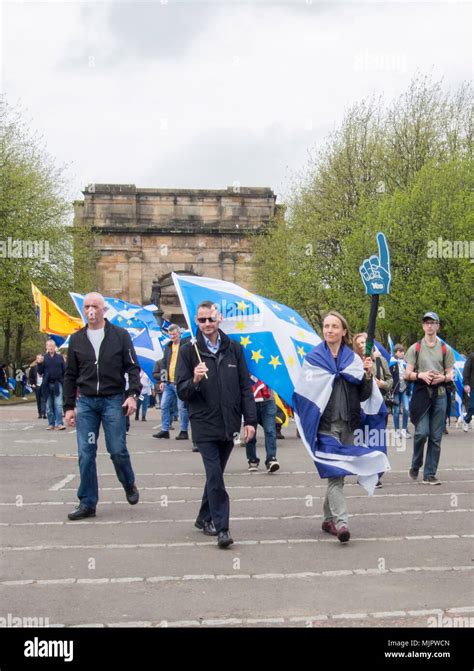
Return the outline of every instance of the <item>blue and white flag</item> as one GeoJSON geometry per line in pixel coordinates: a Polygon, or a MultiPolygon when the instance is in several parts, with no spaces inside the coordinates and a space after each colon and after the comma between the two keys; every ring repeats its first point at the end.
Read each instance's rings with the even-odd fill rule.
{"type": "Polygon", "coordinates": [[[145,372],[153,384],[155,382],[152,375],[155,363],[164,356],[162,347],[158,338],[152,336],[154,334],[147,329],[143,329],[139,334],[132,339],[135,350],[140,366],[145,372]]]}
{"type": "Polygon", "coordinates": [[[0,396],[5,399],[9,399],[10,398],[10,394],[9,390],[3,387],[0,387],[0,396]]]}
{"type": "Polygon", "coordinates": [[[380,436],[377,447],[368,447],[362,439],[354,440],[355,445],[344,445],[335,437],[318,432],[320,420],[329,401],[334,385],[334,380],[339,376],[356,385],[363,382],[364,372],[361,359],[348,346],[342,346],[336,362],[325,342],[320,343],[305,357],[300,378],[295,388],[294,399],[295,418],[301,438],[322,478],[356,475],[360,484],[372,495],[380,473],[390,470],[390,465],[385,452],[385,418],[386,412],[381,393],[373,379],[372,396],[361,405],[365,414],[370,420],[370,430],[380,436]]]}
{"type": "Polygon", "coordinates": [[[287,404],[291,405],[295,383],[299,378],[302,362],[305,356],[321,339],[306,321],[296,312],[285,305],[250,292],[235,284],[212,278],[171,274],[175,285],[184,315],[193,336],[197,334],[197,326],[194,321],[198,306],[203,300],[210,300],[218,306],[223,318],[220,328],[231,338],[241,343],[249,371],[275,391],[287,404]]]}

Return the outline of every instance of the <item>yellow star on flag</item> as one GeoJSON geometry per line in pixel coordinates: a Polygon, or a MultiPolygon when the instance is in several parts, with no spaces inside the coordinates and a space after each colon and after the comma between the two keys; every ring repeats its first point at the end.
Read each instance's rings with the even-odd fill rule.
{"type": "Polygon", "coordinates": [[[247,345],[251,344],[250,338],[249,336],[243,337],[242,335],[240,339],[240,343],[243,347],[247,347],[247,345]]]}
{"type": "Polygon", "coordinates": [[[306,337],[306,333],[304,331],[300,330],[301,331],[298,331],[297,335],[302,339],[304,339],[306,337]]]}
{"type": "Polygon", "coordinates": [[[242,311],[244,311],[248,308],[251,307],[243,301],[239,301],[237,304],[237,308],[242,311]]]}
{"type": "Polygon", "coordinates": [[[271,360],[269,363],[269,365],[273,365],[274,366],[274,370],[276,370],[276,368],[279,364],[281,367],[282,363],[279,361],[279,357],[278,355],[276,356],[271,356],[271,360]]]}
{"type": "Polygon", "coordinates": [[[118,316],[117,319],[117,321],[123,321],[123,318],[120,316],[118,316]]]}
{"type": "Polygon", "coordinates": [[[306,356],[305,355],[305,351],[303,347],[301,346],[297,348],[298,354],[302,357],[306,356]]]}
{"type": "Polygon", "coordinates": [[[127,324],[130,325],[133,323],[132,320],[128,319],[130,320],[127,320],[127,324]]]}
{"type": "Polygon", "coordinates": [[[295,365],[295,361],[294,357],[290,355],[287,359],[286,362],[288,365],[293,366],[295,365]]]}
{"type": "Polygon", "coordinates": [[[251,359],[259,363],[259,360],[264,358],[262,354],[261,356],[261,349],[257,351],[252,351],[252,355],[251,359]]]}
{"type": "Polygon", "coordinates": [[[234,330],[238,330],[242,331],[245,330],[246,326],[244,322],[240,321],[238,322],[237,322],[234,328],[236,329],[234,330]]]}

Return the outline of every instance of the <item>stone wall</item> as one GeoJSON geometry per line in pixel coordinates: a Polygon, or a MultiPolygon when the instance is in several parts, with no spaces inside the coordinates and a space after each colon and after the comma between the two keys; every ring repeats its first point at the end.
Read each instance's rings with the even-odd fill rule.
{"type": "Polygon", "coordinates": [[[99,260],[97,266],[98,288],[104,295],[113,296],[143,305],[150,301],[152,282],[158,280],[162,286],[162,307],[168,317],[180,320],[181,311],[169,276],[171,272],[183,272],[229,280],[247,288],[251,288],[251,235],[265,227],[278,208],[275,195],[270,188],[229,188],[222,190],[153,189],[138,188],[134,185],[104,185],[94,184],[84,190],[84,200],[75,202],[74,226],[80,226],[83,222],[92,226],[95,233],[99,260]]]}

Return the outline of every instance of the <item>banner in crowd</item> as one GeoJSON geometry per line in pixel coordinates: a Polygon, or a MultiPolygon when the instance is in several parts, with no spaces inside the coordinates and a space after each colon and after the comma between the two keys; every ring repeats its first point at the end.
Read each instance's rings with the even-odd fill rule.
{"type": "Polygon", "coordinates": [[[39,323],[39,328],[40,332],[56,336],[66,336],[79,330],[83,325],[82,320],[69,315],[56,304],[48,298],[32,283],[32,288],[33,298],[39,323]]]}
{"type": "Polygon", "coordinates": [[[218,305],[223,317],[221,328],[230,337],[242,345],[249,371],[275,391],[291,407],[294,387],[299,377],[304,356],[322,340],[307,322],[296,312],[285,305],[250,292],[235,284],[213,278],[179,275],[171,273],[189,329],[195,337],[197,329],[194,319],[199,304],[206,299],[218,305]]]}

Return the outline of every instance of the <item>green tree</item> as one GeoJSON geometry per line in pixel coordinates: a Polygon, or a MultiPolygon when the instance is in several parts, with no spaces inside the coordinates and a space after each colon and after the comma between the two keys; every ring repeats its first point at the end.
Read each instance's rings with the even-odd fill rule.
{"type": "Polygon", "coordinates": [[[439,238],[469,241],[473,231],[470,200],[472,144],[471,89],[463,84],[453,95],[443,92],[441,85],[418,77],[400,98],[387,107],[380,98],[362,102],[348,112],[339,129],[327,141],[292,188],[286,202],[286,217],[278,219],[255,242],[255,284],[260,293],[286,302],[299,311],[318,329],[324,312],[331,308],[338,308],[348,317],[353,329],[361,330],[367,327],[369,303],[357,270],[363,259],[376,252],[375,233],[381,229],[388,236],[392,257],[393,279],[390,296],[381,299],[381,317],[378,322],[379,337],[383,339],[388,334],[413,340],[419,333],[420,312],[437,308],[443,315],[445,336],[455,345],[473,348],[472,307],[472,266],[467,259],[436,259],[428,256],[428,242],[439,238]]]}
{"type": "Polygon", "coordinates": [[[2,258],[0,272],[0,328],[3,338],[3,359],[7,361],[13,357],[18,366],[22,361],[22,347],[25,342],[34,344],[38,328],[32,300],[31,281],[66,310],[72,307],[67,293],[73,286],[71,206],[64,166],[57,167],[46,151],[40,137],[28,129],[20,111],[9,106],[5,98],[0,98],[0,194],[1,252],[2,258]]]}

